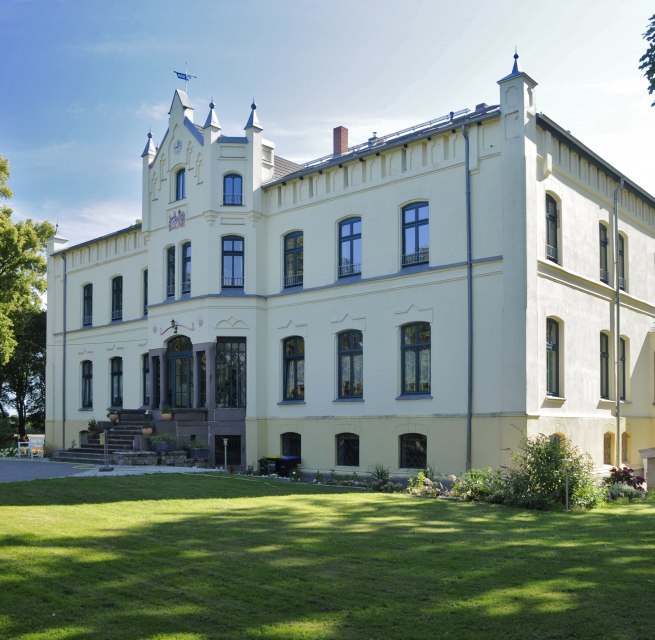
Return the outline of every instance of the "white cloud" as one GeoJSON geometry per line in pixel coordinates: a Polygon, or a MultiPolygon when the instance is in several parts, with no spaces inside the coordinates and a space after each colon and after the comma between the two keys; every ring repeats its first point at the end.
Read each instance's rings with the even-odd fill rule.
{"type": "Polygon", "coordinates": [[[135,114],[139,117],[143,119],[159,121],[165,120],[167,118],[169,106],[168,103],[162,102],[148,105],[142,104],[136,109],[135,114]]]}

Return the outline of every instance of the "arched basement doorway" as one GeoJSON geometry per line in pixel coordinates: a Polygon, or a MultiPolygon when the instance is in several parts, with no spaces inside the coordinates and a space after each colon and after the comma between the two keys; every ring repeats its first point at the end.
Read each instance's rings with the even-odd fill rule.
{"type": "Polygon", "coordinates": [[[176,336],[169,341],[167,347],[167,398],[172,408],[191,408],[193,404],[193,350],[191,340],[185,336],[176,336]]]}

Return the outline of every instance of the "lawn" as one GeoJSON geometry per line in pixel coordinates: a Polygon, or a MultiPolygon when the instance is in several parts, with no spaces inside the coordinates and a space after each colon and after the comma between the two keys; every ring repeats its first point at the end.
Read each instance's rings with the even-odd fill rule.
{"type": "Polygon", "coordinates": [[[587,513],[539,513],[492,505],[429,500],[397,495],[359,493],[226,475],[161,475],[115,478],[70,478],[0,485],[0,637],[20,640],[133,638],[158,640],[243,639],[465,639],[644,638],[652,636],[651,603],[655,601],[655,507],[651,504],[616,506],[587,513]]]}

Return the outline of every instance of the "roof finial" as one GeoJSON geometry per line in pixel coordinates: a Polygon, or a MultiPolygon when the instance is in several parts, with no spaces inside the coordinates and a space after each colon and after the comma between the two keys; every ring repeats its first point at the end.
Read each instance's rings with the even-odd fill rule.
{"type": "Polygon", "coordinates": [[[254,96],[251,105],[251,113],[244,129],[255,128],[259,129],[261,132],[262,128],[259,121],[256,113],[257,105],[255,102],[254,96]]]}
{"type": "Polygon", "coordinates": [[[153,136],[151,128],[147,134],[148,140],[145,147],[141,157],[153,155],[156,155],[157,151],[156,147],[153,141],[153,136]]]}
{"type": "Polygon", "coordinates": [[[209,112],[205,123],[204,128],[206,128],[210,126],[215,127],[220,129],[220,124],[217,116],[214,110],[215,106],[214,101],[213,103],[213,96],[209,104],[209,112]]]}
{"type": "Polygon", "coordinates": [[[519,56],[517,52],[517,48],[515,45],[514,62],[512,70],[512,75],[517,74],[519,73],[518,64],[518,60],[519,56]]]}

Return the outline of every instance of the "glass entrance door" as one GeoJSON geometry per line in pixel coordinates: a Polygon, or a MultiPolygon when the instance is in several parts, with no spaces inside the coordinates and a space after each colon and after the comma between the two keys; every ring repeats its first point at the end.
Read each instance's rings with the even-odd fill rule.
{"type": "Polygon", "coordinates": [[[171,340],[168,345],[167,360],[167,397],[172,408],[189,408],[193,406],[193,362],[192,345],[190,339],[184,336],[179,336],[171,340]]]}

